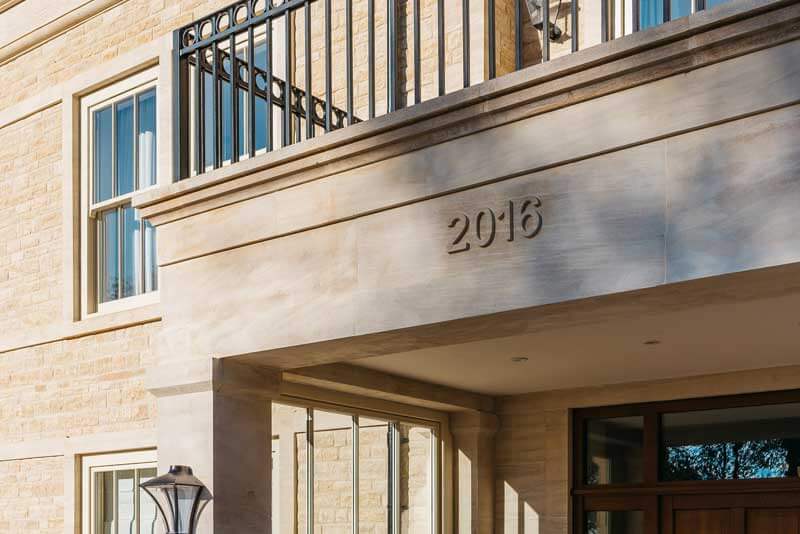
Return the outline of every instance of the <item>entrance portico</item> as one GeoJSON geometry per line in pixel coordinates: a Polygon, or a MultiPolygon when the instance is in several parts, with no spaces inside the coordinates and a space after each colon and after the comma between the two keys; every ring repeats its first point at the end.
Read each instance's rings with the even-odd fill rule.
{"type": "MultiPolygon", "coordinates": [[[[237,174],[226,168],[138,196],[135,204],[158,229],[164,320],[150,388],[159,398],[159,462],[190,463],[217,496],[206,525],[209,532],[268,532],[273,526],[276,486],[270,465],[290,434],[297,486],[280,489],[294,496],[295,528],[314,528],[314,443],[322,430],[358,466],[359,425],[387,433],[390,443],[375,456],[387,465],[386,508],[401,525],[412,504],[403,457],[411,464],[414,428],[424,437],[426,509],[433,532],[568,532],[573,496],[571,409],[800,388],[794,311],[800,303],[800,243],[797,207],[800,196],[800,75],[795,26],[774,32],[775,21],[800,18],[797,5],[774,5],[771,10],[690,27],[670,27],[659,43],[620,42],[601,62],[592,50],[465,90],[465,94],[398,112],[396,127],[366,122],[308,143],[307,152],[275,153],[237,174]],[[295,418],[287,431],[275,429],[276,406],[299,407],[309,426],[295,418]],[[343,414],[354,419],[344,427],[332,421],[343,414]],[[323,149],[334,155],[323,161],[317,155],[323,149]]],[[[350,524],[359,513],[356,472],[351,477],[350,524]]],[[[571,523],[576,534],[585,533],[582,516],[571,523]]]]}

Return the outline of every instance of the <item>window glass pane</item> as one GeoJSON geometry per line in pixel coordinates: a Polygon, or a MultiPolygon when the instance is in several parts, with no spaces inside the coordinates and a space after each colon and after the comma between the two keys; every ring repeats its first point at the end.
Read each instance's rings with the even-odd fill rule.
{"type": "Polygon", "coordinates": [[[324,532],[352,532],[353,476],[353,442],[352,438],[353,428],[351,416],[316,410],[314,410],[314,530],[324,532]]]}
{"type": "Polygon", "coordinates": [[[705,6],[707,10],[711,8],[729,1],[730,0],[706,0],[705,6]]]}
{"type": "Polygon", "coordinates": [[[592,485],[601,484],[637,483],[643,481],[643,437],[644,419],[640,416],[588,420],[586,434],[585,482],[592,485]]]}
{"type": "MultiPolygon", "coordinates": [[[[266,101],[264,98],[256,97],[255,116],[255,127],[256,133],[255,142],[256,150],[260,150],[266,148],[266,111],[267,113],[266,101]]],[[[266,69],[266,43],[262,42],[255,47],[255,67],[263,71],[266,69]]],[[[259,86],[261,89],[266,90],[266,79],[264,78],[259,86]]],[[[256,82],[258,85],[261,78],[256,77],[256,82]]]]}
{"type": "MultiPolygon", "coordinates": [[[[156,504],[148,494],[143,490],[139,488],[139,534],[156,534],[157,516],[156,504]]],[[[157,476],[157,472],[155,468],[143,469],[139,471],[139,482],[143,483],[157,476]]]]}
{"type": "Polygon", "coordinates": [[[151,225],[149,221],[144,221],[144,256],[145,292],[154,291],[158,289],[158,275],[156,251],[156,229],[151,225]]]}
{"type": "MultiPolygon", "coordinates": [[[[232,121],[231,98],[231,84],[225,81],[220,82],[222,103],[222,128],[223,140],[222,160],[227,161],[231,160],[232,154],[232,121]]],[[[230,68],[230,60],[226,58],[222,61],[223,68],[225,72],[229,72],[230,68]]]]}
{"type": "Polygon", "coordinates": [[[432,478],[431,474],[432,460],[432,431],[428,428],[402,423],[399,425],[400,441],[400,531],[412,533],[432,533],[432,478]]]}
{"type": "Polygon", "coordinates": [[[114,209],[102,213],[99,217],[100,222],[98,239],[99,247],[99,302],[107,302],[117,299],[119,294],[119,270],[118,247],[119,236],[118,217],[118,211],[114,209]]]}
{"type": "Polygon", "coordinates": [[[155,185],[156,181],[156,93],[154,89],[138,95],[138,165],[139,189],[155,185]]]}
{"type": "Polygon", "coordinates": [[[100,472],[95,475],[95,504],[94,509],[96,514],[95,519],[95,527],[98,532],[104,534],[115,534],[114,497],[114,476],[113,472],[100,472]]]}
{"type": "Polygon", "coordinates": [[[126,206],[122,208],[124,221],[123,228],[122,259],[122,297],[129,297],[137,294],[139,285],[137,273],[139,272],[137,267],[141,254],[140,250],[141,240],[140,221],[135,210],[130,206],[126,206]]]}
{"type": "Polygon", "coordinates": [[[127,534],[135,532],[135,476],[133,470],[126,470],[117,472],[117,489],[116,487],[119,522],[118,530],[119,534],[127,534]]]}
{"type": "Polygon", "coordinates": [[[248,151],[248,140],[249,136],[246,132],[248,126],[247,121],[247,112],[248,101],[247,92],[243,90],[238,90],[238,96],[239,100],[238,105],[238,122],[237,126],[239,145],[239,158],[242,159],[248,151]]]}
{"type": "Polygon", "coordinates": [[[116,195],[120,195],[132,192],[134,189],[134,161],[133,157],[134,147],[133,129],[134,125],[133,114],[133,99],[129,98],[120,102],[115,105],[116,117],[115,132],[116,130],[116,160],[117,188],[116,195]]]}
{"type": "Polygon", "coordinates": [[[666,0],[641,0],[640,7],[640,29],[644,29],[664,23],[663,16],[664,6],[663,2],[666,0]]]}
{"type": "Polygon", "coordinates": [[[381,420],[362,418],[360,419],[359,438],[359,527],[361,532],[388,532],[388,478],[389,454],[387,438],[388,430],[388,423],[381,420]]]}
{"type": "Polygon", "coordinates": [[[663,480],[709,480],[796,477],[800,466],[800,404],[777,405],[737,408],[666,414],[662,418],[662,451],[661,470],[663,480]]]}
{"type": "Polygon", "coordinates": [[[672,20],[674,20],[691,14],[691,8],[693,0],[671,0],[670,9],[670,16],[672,20]]]}
{"type": "Polygon", "coordinates": [[[94,194],[94,201],[99,202],[110,199],[113,195],[112,184],[112,107],[94,112],[93,160],[94,194]]]}
{"type": "Polygon", "coordinates": [[[272,518],[273,524],[272,532],[305,532],[306,518],[306,453],[307,449],[306,432],[307,409],[278,403],[272,403],[272,429],[274,454],[272,485],[273,501],[281,504],[273,510],[272,518]]]}
{"type": "MultiPolygon", "coordinates": [[[[207,73],[203,73],[204,87],[204,97],[203,101],[204,107],[204,119],[203,123],[204,133],[204,150],[205,168],[210,167],[214,165],[215,145],[214,101],[213,98],[213,89],[214,85],[212,76],[207,73]]],[[[206,171],[203,168],[202,172],[206,171]]]]}
{"type": "Polygon", "coordinates": [[[587,534],[644,534],[644,513],[641,511],[594,511],[586,513],[586,529],[587,534]]]}

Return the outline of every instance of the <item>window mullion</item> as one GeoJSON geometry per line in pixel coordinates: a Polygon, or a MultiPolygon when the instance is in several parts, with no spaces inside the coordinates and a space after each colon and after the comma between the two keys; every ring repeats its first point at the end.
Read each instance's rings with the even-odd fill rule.
{"type": "Polygon", "coordinates": [[[111,196],[115,197],[119,195],[118,188],[117,163],[117,152],[116,148],[117,144],[117,129],[116,118],[118,105],[114,103],[111,108],[112,109],[111,124],[111,174],[112,178],[111,191],[111,196]]]}
{"type": "Polygon", "coordinates": [[[399,534],[399,519],[400,513],[399,506],[400,474],[399,433],[397,421],[393,421],[388,424],[389,458],[388,480],[389,500],[388,521],[390,534],[399,534]]]}
{"type": "Polygon", "coordinates": [[[359,485],[360,473],[359,469],[360,443],[360,420],[358,415],[353,415],[352,418],[352,505],[352,534],[359,534],[359,485]]]}
{"type": "Polygon", "coordinates": [[[119,513],[118,490],[118,473],[115,469],[112,476],[113,480],[112,490],[113,529],[113,534],[119,534],[119,513]]]}
{"type": "Polygon", "coordinates": [[[307,408],[307,413],[306,436],[307,441],[306,452],[306,479],[307,501],[306,506],[307,510],[306,529],[307,534],[314,534],[314,413],[313,408],[307,408]]]}
{"type": "Polygon", "coordinates": [[[145,221],[140,218],[139,223],[139,254],[138,261],[136,261],[136,266],[139,272],[138,281],[140,285],[139,290],[136,294],[143,294],[146,290],[146,262],[145,239],[145,221]]]}
{"type": "Polygon", "coordinates": [[[122,298],[123,294],[122,288],[123,286],[123,273],[124,253],[123,249],[124,227],[124,208],[121,206],[117,208],[117,240],[116,245],[118,279],[117,286],[117,299],[122,298]]]}
{"type": "Polygon", "coordinates": [[[106,249],[103,237],[105,230],[105,226],[102,217],[98,217],[95,222],[95,234],[94,239],[97,252],[95,255],[95,274],[94,278],[95,294],[95,305],[98,305],[102,300],[102,281],[105,275],[104,269],[106,249]]]}
{"type": "Polygon", "coordinates": [[[134,533],[137,534],[141,532],[140,523],[140,496],[139,485],[140,469],[134,469],[134,484],[133,488],[134,496],[134,533]]]}
{"type": "Polygon", "coordinates": [[[644,474],[644,482],[650,485],[657,484],[659,477],[660,443],[660,416],[658,412],[654,411],[648,411],[644,417],[644,474]]]}
{"type": "Polygon", "coordinates": [[[431,448],[431,474],[430,478],[431,486],[431,530],[432,534],[440,534],[441,530],[440,507],[440,499],[439,484],[441,465],[441,442],[439,438],[440,433],[439,426],[431,430],[430,446],[431,448]]]}
{"type": "Polygon", "coordinates": [[[139,114],[138,107],[139,95],[137,94],[132,95],[133,103],[133,156],[132,160],[133,168],[133,190],[136,191],[140,189],[139,164],[138,166],[139,158],[138,129],[139,129],[139,114]]]}

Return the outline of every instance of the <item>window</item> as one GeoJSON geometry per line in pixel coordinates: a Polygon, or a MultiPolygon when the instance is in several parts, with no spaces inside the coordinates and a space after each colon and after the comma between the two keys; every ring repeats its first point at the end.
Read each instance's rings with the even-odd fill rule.
{"type": "Polygon", "coordinates": [[[83,237],[86,242],[85,272],[84,282],[86,290],[85,309],[89,313],[113,309],[116,302],[156,291],[158,287],[155,228],[141,218],[131,204],[133,193],[157,185],[157,97],[153,71],[148,71],[83,99],[82,109],[83,152],[82,161],[85,215],[83,237]]]}
{"type": "Polygon", "coordinates": [[[86,456],[82,460],[82,534],[157,534],[159,530],[156,505],[138,485],[156,476],[155,450],[141,452],[86,456]]]}
{"type": "Polygon", "coordinates": [[[691,14],[702,9],[710,9],[729,0],[639,0],[639,28],[644,29],[659,25],[668,20],[674,20],[691,14]]]}
{"type": "Polygon", "coordinates": [[[305,533],[324,531],[349,532],[413,532],[417,534],[433,534],[438,520],[439,491],[435,474],[440,468],[437,424],[428,422],[349,411],[337,408],[323,409],[274,403],[272,410],[273,452],[273,502],[279,503],[273,518],[273,531],[305,533]]]}
{"type": "Polygon", "coordinates": [[[642,454],[643,448],[643,431],[644,423],[643,418],[638,416],[601,419],[592,419],[587,422],[587,455],[585,481],[588,485],[603,484],[630,483],[642,482],[643,478],[642,454]]]}
{"type": "Polygon", "coordinates": [[[661,479],[667,481],[708,480],[735,480],[798,477],[800,470],[800,404],[791,403],[764,406],[744,407],[688,412],[669,413],[662,416],[661,479]]]}
{"type": "MultiPolygon", "coordinates": [[[[671,509],[678,505],[698,508],[721,506],[714,498],[724,487],[724,494],[767,503],[771,494],[800,491],[800,391],[784,392],[576,410],[574,416],[573,486],[576,534],[632,534],[658,532],[658,508],[671,509]],[[689,492],[695,504],[688,505],[677,497],[689,492]]],[[[689,517],[680,511],[677,517],[689,517]]]]}
{"type": "Polygon", "coordinates": [[[591,511],[587,512],[587,532],[590,534],[626,534],[631,533],[644,532],[644,512],[637,510],[631,511],[591,511]]]}

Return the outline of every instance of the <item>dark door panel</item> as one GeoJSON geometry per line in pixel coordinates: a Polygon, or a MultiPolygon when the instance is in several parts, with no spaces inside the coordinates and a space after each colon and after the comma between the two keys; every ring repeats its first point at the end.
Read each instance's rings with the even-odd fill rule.
{"type": "Polygon", "coordinates": [[[800,531],[800,510],[796,509],[753,509],[746,512],[746,534],[798,534],[800,531]]]}
{"type": "Polygon", "coordinates": [[[662,499],[662,534],[800,534],[800,496],[793,493],[768,493],[728,495],[699,495],[666,497],[662,499]]]}

